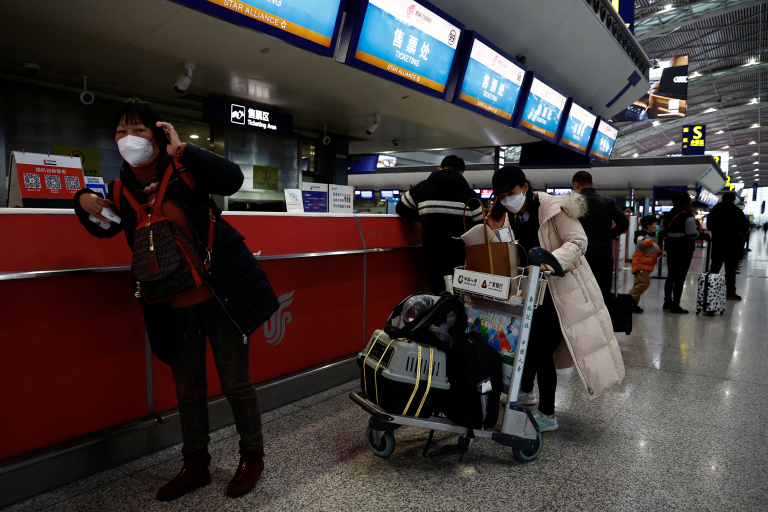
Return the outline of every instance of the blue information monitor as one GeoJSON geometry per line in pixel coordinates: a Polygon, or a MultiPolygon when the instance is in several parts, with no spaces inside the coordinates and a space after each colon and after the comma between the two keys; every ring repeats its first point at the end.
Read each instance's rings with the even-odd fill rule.
{"type": "Polygon", "coordinates": [[[593,157],[605,162],[609,161],[619,131],[604,119],[600,116],[597,128],[590,150],[589,156],[593,157]]]}
{"type": "Polygon", "coordinates": [[[558,140],[559,145],[565,147],[583,155],[587,154],[591,138],[594,131],[598,116],[589,112],[589,111],[571,99],[564,114],[565,121],[563,124],[562,133],[558,140]]]}
{"type": "Polygon", "coordinates": [[[172,0],[178,3],[238,25],[254,29],[308,50],[327,56],[334,56],[344,4],[343,0],[172,0]]]}
{"type": "Polygon", "coordinates": [[[463,61],[459,69],[459,78],[454,99],[454,103],[506,124],[510,124],[517,105],[527,68],[514,60],[476,33],[467,31],[462,45],[466,50],[463,54],[463,61]]]}
{"type": "Polygon", "coordinates": [[[568,97],[560,90],[556,88],[534,73],[529,72],[528,87],[523,89],[523,97],[524,105],[515,127],[544,140],[555,143],[562,116],[568,97]]]}
{"type": "Polygon", "coordinates": [[[464,26],[427,2],[418,3],[408,0],[361,0],[356,22],[349,45],[345,63],[433,96],[444,98],[464,26]]]}

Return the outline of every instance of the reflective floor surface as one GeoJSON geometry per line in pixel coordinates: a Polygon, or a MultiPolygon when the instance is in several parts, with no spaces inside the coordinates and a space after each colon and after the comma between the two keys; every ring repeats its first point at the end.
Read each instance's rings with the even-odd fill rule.
{"type": "MultiPolygon", "coordinates": [[[[646,313],[635,316],[632,336],[618,335],[627,371],[624,382],[600,398],[591,402],[573,370],[560,371],[556,408],[561,429],[544,435],[544,448],[538,459],[528,465],[517,462],[509,449],[486,440],[476,443],[461,463],[456,458],[426,459],[421,455],[428,432],[404,427],[396,432],[397,448],[389,459],[376,458],[363,440],[368,418],[346,395],[358,385],[353,382],[265,414],[266,470],[254,492],[239,499],[228,499],[223,492],[237,465],[237,436],[232,426],[212,434],[212,484],[169,504],[154,501],[155,490],[180,470],[180,446],[176,446],[12,506],[13,511],[52,510],[104,511],[155,510],[277,511],[530,510],[768,510],[768,240],[760,232],[752,236],[750,252],[736,283],[744,302],[729,302],[724,316],[695,316],[695,279],[704,266],[702,249],[697,251],[687,280],[683,306],[692,311],[688,316],[661,312],[664,280],[654,279],[640,302],[646,313]]],[[[626,292],[631,286],[631,272],[623,270],[619,288],[626,292]]],[[[455,436],[436,435],[435,448],[455,441],[455,436]]]]}

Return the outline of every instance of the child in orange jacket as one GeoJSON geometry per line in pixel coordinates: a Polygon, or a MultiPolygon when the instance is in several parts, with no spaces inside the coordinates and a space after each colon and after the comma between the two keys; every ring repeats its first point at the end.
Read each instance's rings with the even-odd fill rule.
{"type": "Polygon", "coordinates": [[[659,255],[664,253],[655,240],[655,235],[659,228],[659,220],[653,216],[644,216],[641,220],[641,224],[642,230],[636,231],[635,236],[636,249],[633,255],[632,272],[635,276],[634,285],[628,294],[635,300],[632,309],[632,313],[643,313],[643,309],[639,305],[640,296],[649,288],[651,278],[650,274],[653,270],[657,262],[659,255]]]}

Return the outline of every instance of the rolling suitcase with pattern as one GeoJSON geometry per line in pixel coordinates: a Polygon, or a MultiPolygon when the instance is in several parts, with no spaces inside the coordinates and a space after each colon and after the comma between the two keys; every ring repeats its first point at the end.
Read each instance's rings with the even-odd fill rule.
{"type": "Polygon", "coordinates": [[[697,294],[697,305],[696,314],[703,312],[708,315],[712,315],[716,312],[723,314],[726,307],[727,293],[725,276],[718,273],[710,273],[709,269],[712,240],[707,242],[706,263],[705,272],[699,275],[698,279],[697,294]]]}

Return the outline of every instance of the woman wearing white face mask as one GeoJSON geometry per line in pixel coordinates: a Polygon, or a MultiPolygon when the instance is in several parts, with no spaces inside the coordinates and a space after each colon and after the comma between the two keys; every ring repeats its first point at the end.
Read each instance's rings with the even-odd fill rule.
{"type": "Polygon", "coordinates": [[[523,252],[527,253],[533,247],[541,247],[552,253],[560,263],[565,272],[565,277],[550,277],[543,304],[535,310],[528,353],[517,403],[523,405],[540,404],[534,415],[542,431],[553,431],[559,427],[555,414],[556,368],[575,366],[580,377],[591,398],[595,398],[614,385],[620,383],[624,376],[624,365],[607,310],[594,277],[584,257],[587,246],[587,238],[578,219],[588,211],[585,198],[578,194],[555,196],[543,193],[534,193],[522,170],[514,166],[506,166],[494,174],[492,183],[497,200],[488,218],[489,224],[494,230],[506,225],[512,228],[523,252]],[[538,401],[534,390],[534,378],[538,381],[540,397],[538,401]]]}
{"type": "MultiPolygon", "coordinates": [[[[148,303],[146,285],[142,291],[136,272],[137,289],[152,350],[159,359],[171,366],[176,390],[183,441],[182,451],[184,467],[174,479],[159,489],[156,499],[170,501],[211,482],[208,466],[211,460],[207,447],[210,442],[206,382],[206,344],[210,342],[222,388],[231,405],[240,439],[240,462],[226,492],[231,497],[241,496],[253,489],[263,470],[263,442],[259,404],[249,369],[249,336],[277,310],[279,304],[265,275],[241,234],[225,221],[209,194],[228,196],[238,191],[244,180],[239,165],[192,144],[181,143],[178,134],[170,123],[165,123],[151,104],[135,98],[125,103],[115,123],[115,142],[125,161],[118,180],[109,184],[108,197],[104,198],[85,188],[75,196],[75,209],[81,223],[94,237],[108,238],[124,231],[129,247],[135,250],[139,211],[152,212],[143,227],[150,226],[150,219],[165,221],[180,246],[185,243],[187,260],[197,258],[198,277],[191,286],[148,303]],[[122,218],[121,223],[111,222],[103,215],[104,207],[116,211],[122,218]],[[106,221],[105,228],[92,221],[90,216],[106,221]]],[[[155,250],[163,230],[157,229],[155,240],[149,230],[149,251],[155,250]]],[[[158,267],[147,274],[161,274],[158,267]]],[[[159,258],[165,265],[169,258],[159,258]]],[[[127,286],[126,293],[135,293],[127,286]]],[[[143,247],[139,241],[137,252],[143,247]]]]}

